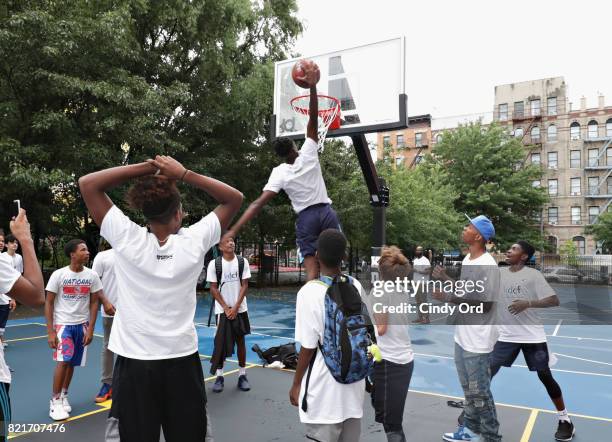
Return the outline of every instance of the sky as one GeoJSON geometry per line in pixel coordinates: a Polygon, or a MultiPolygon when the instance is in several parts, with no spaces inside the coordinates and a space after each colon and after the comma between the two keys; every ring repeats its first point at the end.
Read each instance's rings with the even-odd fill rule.
{"type": "Polygon", "coordinates": [[[612,15],[612,1],[583,0],[579,2],[540,0],[489,1],[479,0],[376,1],[346,0],[298,0],[298,15],[304,26],[303,34],[297,39],[294,51],[304,56],[313,55],[403,35],[406,39],[406,89],[409,115],[431,114],[435,118],[453,117],[459,115],[492,112],[495,85],[563,75],[568,86],[569,99],[577,107],[582,96],[587,97],[587,107],[596,107],[598,92],[606,96],[606,105],[612,105],[612,37],[610,22],[612,15]]]}

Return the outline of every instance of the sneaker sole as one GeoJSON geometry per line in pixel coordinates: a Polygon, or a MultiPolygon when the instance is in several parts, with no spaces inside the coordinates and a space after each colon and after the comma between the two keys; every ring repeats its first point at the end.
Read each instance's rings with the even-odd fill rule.
{"type": "Polygon", "coordinates": [[[575,435],[576,431],[574,427],[572,433],[572,434],[569,438],[565,438],[565,439],[555,437],[555,440],[561,442],[567,442],[572,440],[575,435]]]}
{"type": "Polygon", "coordinates": [[[93,400],[95,400],[95,403],[101,403],[111,399],[112,397],[108,395],[107,396],[101,397],[97,397],[93,400]]]}

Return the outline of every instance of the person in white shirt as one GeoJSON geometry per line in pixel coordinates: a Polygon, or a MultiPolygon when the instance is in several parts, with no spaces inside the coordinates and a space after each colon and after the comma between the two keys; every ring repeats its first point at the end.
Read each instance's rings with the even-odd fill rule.
{"type": "MultiPolygon", "coordinates": [[[[468,246],[469,252],[462,263],[461,275],[462,289],[461,295],[433,291],[432,296],[439,301],[451,302],[459,307],[477,308],[481,311],[461,313],[455,317],[455,363],[460,383],[463,389],[465,398],[463,423],[456,431],[443,434],[443,440],[449,442],[466,442],[474,440],[493,442],[501,441],[495,403],[490,389],[489,358],[496,340],[495,314],[496,300],[499,295],[499,269],[495,260],[486,250],[486,244],[496,233],[491,221],[483,214],[472,219],[468,217],[469,223],[463,230],[462,239],[468,246]],[[470,290],[466,283],[471,281],[470,290]]],[[[434,268],[433,277],[438,279],[451,280],[440,266],[434,268]]]]}
{"type": "Polygon", "coordinates": [[[425,287],[430,278],[431,266],[430,260],[425,256],[423,247],[419,245],[416,248],[415,253],[415,257],[413,261],[413,266],[414,272],[413,277],[414,281],[422,281],[423,286],[416,292],[416,299],[418,315],[417,319],[412,322],[416,323],[429,324],[430,322],[428,309],[422,313],[422,305],[427,303],[427,291],[425,287]]]}
{"type": "Polygon", "coordinates": [[[100,251],[95,257],[92,268],[98,275],[103,283],[104,291],[99,295],[99,299],[101,306],[101,314],[103,322],[103,334],[104,332],[101,360],[102,371],[101,376],[101,386],[100,390],[95,398],[95,403],[100,403],[112,398],[112,386],[114,354],[108,347],[115,312],[117,303],[117,295],[116,278],[114,270],[114,266],[115,258],[113,249],[100,251]]]}
{"type": "Polygon", "coordinates": [[[224,387],[223,366],[226,358],[232,355],[236,343],[239,367],[238,388],[243,391],[250,391],[250,386],[246,374],[246,349],[245,336],[250,334],[250,324],[246,297],[248,290],[248,285],[251,275],[248,261],[244,257],[235,255],[235,243],[233,237],[225,235],[219,245],[222,255],[210,261],[207,270],[207,280],[210,284],[210,290],[215,302],[215,311],[217,328],[211,362],[211,373],[217,376],[212,392],[220,393],[224,387]],[[218,280],[217,271],[217,263],[221,263],[221,281],[218,280]],[[231,341],[231,348],[228,346],[231,341]]]}
{"type": "MultiPolygon", "coordinates": [[[[376,326],[377,343],[383,360],[375,363],[373,379],[372,402],[375,409],[375,421],[383,424],[388,442],[406,442],[406,437],[402,425],[405,404],[414,366],[414,355],[408,329],[408,319],[406,314],[391,314],[384,312],[373,315],[376,326]]],[[[403,280],[409,276],[411,268],[407,258],[402,254],[399,248],[394,246],[382,248],[378,264],[381,281],[390,281],[403,280]]],[[[374,298],[385,306],[400,306],[406,299],[404,295],[395,291],[388,292],[386,290],[382,298],[374,298]]]]}
{"type": "MultiPolygon", "coordinates": [[[[7,251],[0,254],[2,257],[6,258],[19,273],[23,273],[23,261],[22,256],[16,253],[19,245],[18,241],[13,234],[8,234],[5,238],[4,233],[0,231],[0,251],[3,250],[6,242],[7,251]]],[[[4,293],[0,293],[0,337],[3,347],[7,346],[4,335],[6,326],[10,312],[14,311],[16,307],[16,302],[10,297],[4,293]]]]}
{"type": "MultiPolygon", "coordinates": [[[[295,406],[303,402],[307,378],[305,375],[313,356],[314,360],[308,384],[307,411],[299,406],[299,419],[306,427],[306,439],[324,442],[357,442],[360,438],[365,388],[365,381],[361,380],[351,384],[343,384],[336,381],[327,367],[319,347],[322,342],[325,328],[325,298],[327,289],[335,277],[341,274],[341,264],[345,254],[347,242],[342,232],[334,229],[327,229],[319,236],[317,254],[321,270],[321,279],[312,280],[306,283],[297,294],[296,309],[295,338],[301,345],[297,366],[290,392],[290,403],[295,406]]],[[[361,294],[362,288],[358,281],[353,279],[353,283],[361,294]]]]}
{"type": "Polygon", "coordinates": [[[111,410],[107,421],[106,440],[126,442],[159,442],[161,429],[167,442],[213,441],[206,409],[206,395],[194,319],[196,307],[196,285],[204,264],[204,256],[220,237],[240,208],[243,198],[239,191],[221,182],[189,170],[170,156],[158,156],[143,163],[112,168],[92,173],[79,179],[80,190],[92,218],[101,227],[101,234],[111,245],[115,253],[116,292],[119,305],[114,316],[109,348],[116,356],[112,385],[113,397],[111,410]],[[177,182],[184,182],[206,193],[220,204],[213,211],[188,228],[182,228],[184,214],[177,182]],[[134,223],[109,198],[107,191],[133,179],[137,179],[127,194],[129,205],[143,214],[149,228],[134,223]]]}
{"type": "Polygon", "coordinates": [[[275,141],[274,147],[277,154],[285,162],[274,168],[262,193],[247,209],[237,222],[232,227],[228,234],[235,238],[242,227],[261,212],[264,206],[282,190],[286,193],[297,216],[296,229],[296,241],[301,255],[304,259],[307,281],[318,277],[319,267],[315,257],[317,240],[321,232],[329,228],[340,230],[340,223],[336,213],[331,206],[331,200],[328,196],[318,156],[318,103],[316,86],[318,69],[314,63],[304,63],[304,77],[300,79],[310,85],[309,120],[307,126],[306,139],[299,153],[292,139],[282,137],[275,141]]]}
{"type": "Polygon", "coordinates": [[[535,248],[526,241],[518,241],[506,252],[506,262],[510,265],[500,269],[500,303],[498,311],[498,324],[499,337],[490,358],[491,376],[495,376],[502,366],[511,367],[521,351],[529,370],[536,372],[558,412],[559,420],[555,440],[560,441],[570,441],[575,433],[574,425],[568,415],[561,389],[549,368],[550,358],[545,331],[536,309],[555,307],[559,305],[559,300],[554,290],[548,283],[540,272],[525,265],[535,253],[535,248]]]}
{"type": "MultiPolygon", "coordinates": [[[[23,275],[15,269],[10,261],[0,256],[0,293],[6,293],[21,303],[31,307],[37,307],[44,304],[44,283],[42,273],[35,254],[34,244],[31,236],[30,227],[24,209],[20,209],[18,216],[10,222],[11,232],[21,244],[25,266],[23,275]]],[[[11,421],[11,411],[9,393],[11,374],[4,357],[4,349],[0,345],[0,420],[3,432],[0,438],[0,442],[4,442],[9,432],[9,425],[11,421]]]]}
{"type": "Polygon", "coordinates": [[[47,295],[45,305],[45,315],[47,324],[48,342],[50,348],[54,349],[53,358],[57,363],[54,371],[52,393],[49,415],[53,420],[63,420],[68,418],[72,409],[68,399],[68,392],[75,366],[85,366],[87,346],[92,342],[98,307],[98,297],[102,290],[102,286],[99,275],[84,265],[89,262],[89,252],[84,240],[74,239],[67,242],[64,248],[65,255],[70,259],[70,265],[53,272],[46,286],[47,295]]]}

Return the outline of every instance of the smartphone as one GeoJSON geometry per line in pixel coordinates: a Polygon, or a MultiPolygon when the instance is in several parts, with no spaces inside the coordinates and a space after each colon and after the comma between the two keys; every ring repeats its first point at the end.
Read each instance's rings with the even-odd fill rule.
{"type": "Polygon", "coordinates": [[[21,208],[20,201],[21,200],[17,199],[13,201],[16,203],[18,211],[17,213],[19,214],[21,208]]]}

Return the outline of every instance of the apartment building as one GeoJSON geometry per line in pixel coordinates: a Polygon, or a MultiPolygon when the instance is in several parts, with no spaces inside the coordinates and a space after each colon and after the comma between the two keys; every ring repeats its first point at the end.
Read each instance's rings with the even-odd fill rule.
{"type": "Polygon", "coordinates": [[[413,167],[421,161],[424,155],[430,151],[431,147],[431,125],[432,119],[430,114],[409,117],[409,127],[406,129],[381,133],[377,133],[377,150],[376,154],[378,159],[382,159],[385,145],[389,149],[396,167],[413,167]]]}
{"type": "Polygon", "coordinates": [[[573,240],[580,254],[595,254],[600,246],[591,237],[584,234],[584,227],[596,221],[599,214],[608,209],[612,198],[612,106],[606,107],[604,97],[600,96],[596,107],[589,108],[583,97],[578,108],[568,101],[566,84],[563,77],[550,78],[495,86],[495,97],[494,120],[507,127],[513,135],[522,139],[525,145],[527,162],[541,166],[545,172],[542,180],[534,182],[534,186],[546,187],[550,200],[542,214],[541,224],[552,251],[557,251],[566,240],[573,240]]]}

